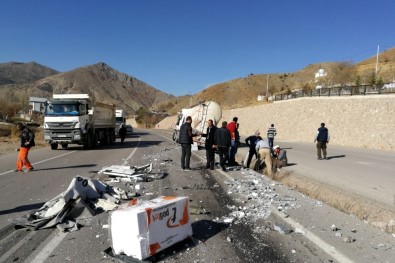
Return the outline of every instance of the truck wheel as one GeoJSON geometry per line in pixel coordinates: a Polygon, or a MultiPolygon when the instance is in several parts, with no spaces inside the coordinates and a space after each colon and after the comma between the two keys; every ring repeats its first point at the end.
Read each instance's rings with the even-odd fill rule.
{"type": "Polygon", "coordinates": [[[92,134],[91,137],[92,135],[91,142],[92,140],[91,146],[92,148],[96,148],[97,144],[97,140],[98,142],[96,135],[97,134],[92,134]]]}
{"type": "Polygon", "coordinates": [[[89,149],[91,148],[93,143],[92,132],[93,131],[89,130],[86,138],[86,141],[83,147],[85,148],[83,149],[89,149]]]}
{"type": "Polygon", "coordinates": [[[67,149],[68,148],[68,144],[66,143],[67,144],[63,144],[61,145],[63,149],[67,149]]]}
{"type": "Polygon", "coordinates": [[[51,143],[50,145],[52,150],[57,150],[58,148],[58,143],[51,143]]]}
{"type": "Polygon", "coordinates": [[[176,129],[173,134],[173,141],[177,141],[179,136],[178,132],[176,129]]]}

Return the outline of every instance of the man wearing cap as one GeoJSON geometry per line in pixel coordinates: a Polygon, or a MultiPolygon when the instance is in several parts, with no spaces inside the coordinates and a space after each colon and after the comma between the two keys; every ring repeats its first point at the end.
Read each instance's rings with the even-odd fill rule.
{"type": "Polygon", "coordinates": [[[316,146],[317,148],[317,158],[318,160],[322,160],[322,156],[323,154],[323,159],[328,159],[327,156],[327,151],[326,151],[328,142],[329,143],[330,138],[328,129],[325,127],[325,123],[321,123],[321,127],[319,128],[318,129],[314,142],[317,142],[316,146]],[[322,154],[321,156],[321,152],[322,150],[322,154]]]}
{"type": "Polygon", "coordinates": [[[249,146],[249,151],[246,164],[245,165],[246,168],[249,168],[251,163],[252,157],[255,155],[257,157],[256,145],[258,141],[262,139],[260,136],[260,131],[257,130],[254,135],[252,135],[248,137],[245,139],[245,143],[249,146]]]}
{"type": "Polygon", "coordinates": [[[278,170],[284,166],[286,166],[288,162],[286,152],[286,150],[282,149],[281,149],[279,145],[277,145],[273,147],[273,155],[272,164],[274,169],[277,170],[278,170]]]}
{"type": "Polygon", "coordinates": [[[272,168],[271,151],[268,141],[264,139],[261,140],[256,143],[256,150],[259,154],[259,161],[260,163],[264,160],[266,167],[268,175],[271,176],[272,174],[272,168]]]}

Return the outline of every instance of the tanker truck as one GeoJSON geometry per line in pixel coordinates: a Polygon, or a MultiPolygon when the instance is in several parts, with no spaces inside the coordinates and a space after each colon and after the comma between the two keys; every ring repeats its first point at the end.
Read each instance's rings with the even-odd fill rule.
{"type": "Polygon", "coordinates": [[[44,124],[44,141],[50,144],[52,150],[58,149],[59,143],[63,148],[67,148],[69,144],[74,144],[83,145],[85,149],[94,148],[99,143],[102,145],[106,145],[115,141],[115,106],[98,102],[92,102],[88,94],[53,94],[53,98],[47,101],[45,105],[44,124]]]}
{"type": "MultiPolygon", "coordinates": [[[[206,101],[190,107],[182,109],[178,114],[178,118],[174,126],[173,140],[178,141],[180,127],[184,123],[187,116],[192,116],[192,125],[193,133],[202,132],[200,133],[205,133],[207,128],[207,121],[212,118],[214,126],[216,126],[222,116],[222,111],[220,106],[216,102],[212,101],[206,101]]],[[[205,137],[198,136],[193,138],[198,146],[204,146],[205,142],[205,137]]]]}

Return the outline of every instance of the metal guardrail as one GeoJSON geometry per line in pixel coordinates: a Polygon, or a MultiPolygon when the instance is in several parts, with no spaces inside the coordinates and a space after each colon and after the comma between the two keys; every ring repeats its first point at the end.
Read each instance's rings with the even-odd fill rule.
{"type": "Polygon", "coordinates": [[[344,87],[323,88],[311,90],[301,90],[290,92],[292,93],[274,95],[274,101],[286,100],[291,99],[303,97],[319,97],[342,96],[365,95],[388,94],[395,93],[395,88],[384,88],[386,89],[381,88],[364,85],[365,86],[353,87],[348,86],[344,87]]]}

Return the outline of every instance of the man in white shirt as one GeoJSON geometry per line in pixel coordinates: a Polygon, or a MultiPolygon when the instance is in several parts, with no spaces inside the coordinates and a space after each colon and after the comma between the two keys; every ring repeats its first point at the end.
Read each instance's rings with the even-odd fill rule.
{"type": "Polygon", "coordinates": [[[272,167],[271,152],[269,144],[267,140],[263,139],[259,141],[258,141],[256,145],[256,150],[259,154],[259,159],[261,163],[264,160],[266,167],[268,175],[271,176],[272,174],[272,167]]]}

